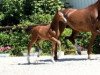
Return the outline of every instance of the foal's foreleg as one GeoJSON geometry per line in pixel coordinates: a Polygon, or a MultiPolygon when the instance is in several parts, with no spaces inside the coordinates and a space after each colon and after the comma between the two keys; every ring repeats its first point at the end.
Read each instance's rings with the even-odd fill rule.
{"type": "Polygon", "coordinates": [[[60,52],[61,50],[61,42],[57,39],[54,37],[53,36],[50,40],[54,43],[52,44],[53,50],[52,48],[53,52],[52,50],[53,54],[54,57],[55,54],[55,50],[54,52],[55,48],[55,44],[57,43],[59,47],[60,52]]]}
{"type": "Polygon", "coordinates": [[[52,48],[51,55],[52,55],[51,59],[53,63],[55,62],[54,58],[55,54],[54,55],[55,49],[55,44],[56,43],[52,42],[52,48]]]}
{"type": "Polygon", "coordinates": [[[57,39],[53,37],[51,38],[53,42],[57,43],[59,47],[60,52],[61,50],[61,42],[57,39]]]}
{"type": "Polygon", "coordinates": [[[38,54],[37,55],[38,58],[40,56],[40,52],[41,48],[38,42],[36,42],[37,50],[38,54]]]}

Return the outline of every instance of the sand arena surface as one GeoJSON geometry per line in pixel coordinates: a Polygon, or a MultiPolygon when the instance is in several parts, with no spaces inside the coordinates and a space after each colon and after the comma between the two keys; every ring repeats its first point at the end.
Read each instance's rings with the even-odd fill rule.
{"type": "Polygon", "coordinates": [[[34,62],[36,57],[31,57],[31,64],[29,65],[27,64],[27,60],[26,56],[24,57],[12,57],[4,56],[0,56],[0,75],[55,75],[53,74],[58,75],[100,75],[100,55],[92,55],[92,59],[91,60],[87,60],[87,55],[67,55],[65,56],[61,56],[59,59],[59,61],[57,61],[54,63],[51,62],[51,57],[49,56],[42,56],[39,58],[37,59],[41,61],[37,61],[39,62],[37,63],[34,62]]]}

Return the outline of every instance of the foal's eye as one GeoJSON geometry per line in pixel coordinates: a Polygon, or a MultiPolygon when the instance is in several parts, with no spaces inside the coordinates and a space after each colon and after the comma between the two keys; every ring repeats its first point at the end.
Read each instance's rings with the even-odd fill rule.
{"type": "Polygon", "coordinates": [[[64,15],[64,17],[67,17],[67,15],[64,15]]]}
{"type": "Polygon", "coordinates": [[[63,16],[63,14],[61,13],[58,14],[61,16],[63,16]]]}

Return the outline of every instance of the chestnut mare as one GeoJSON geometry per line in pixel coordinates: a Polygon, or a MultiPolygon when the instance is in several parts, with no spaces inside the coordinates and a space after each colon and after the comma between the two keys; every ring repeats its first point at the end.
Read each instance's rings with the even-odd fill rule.
{"type": "Polygon", "coordinates": [[[63,13],[67,20],[67,25],[74,30],[72,36],[71,36],[74,44],[74,40],[73,40],[79,32],[91,32],[92,34],[89,45],[88,46],[88,52],[87,50],[88,55],[88,59],[90,59],[90,55],[92,51],[92,47],[95,39],[97,35],[100,35],[100,30],[99,32],[100,28],[100,0],[97,1],[97,2],[85,8],[81,9],[70,9],[72,8],[62,10],[63,13]]]}
{"type": "Polygon", "coordinates": [[[55,46],[54,48],[56,42],[57,44],[58,45],[60,50],[61,50],[61,43],[58,39],[59,34],[60,36],[59,25],[59,21],[61,21],[65,23],[67,21],[61,11],[58,10],[54,16],[51,24],[49,25],[50,24],[43,25],[45,24],[41,25],[43,24],[35,26],[29,26],[28,28],[30,31],[31,36],[30,34],[30,40],[28,46],[28,55],[27,60],[28,58],[28,63],[30,63],[30,58],[29,60],[30,56],[30,52],[32,45],[33,44],[34,44],[40,40],[47,40],[51,42],[52,42],[52,55],[54,58],[54,50],[55,46]]]}

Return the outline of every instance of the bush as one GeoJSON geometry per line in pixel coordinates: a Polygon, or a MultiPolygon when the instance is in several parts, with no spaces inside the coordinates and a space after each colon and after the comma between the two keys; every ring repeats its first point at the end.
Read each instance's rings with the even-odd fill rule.
{"type": "Polygon", "coordinates": [[[26,49],[28,41],[28,35],[23,31],[18,31],[14,32],[10,32],[9,34],[5,33],[0,33],[0,39],[1,37],[0,41],[0,45],[3,46],[7,45],[12,47],[11,51],[10,49],[9,51],[11,55],[13,55],[17,56],[22,55],[22,52],[26,49]]]}
{"type": "MultiPolygon", "coordinates": [[[[59,0],[28,0],[30,1],[26,0],[25,0],[26,6],[25,4],[26,9],[25,7],[26,11],[30,11],[27,9],[30,9],[32,11],[30,12],[34,12],[32,14],[40,13],[41,14],[46,13],[44,14],[49,14],[53,15],[57,9],[63,7],[63,5],[61,1],[59,0]],[[28,4],[29,6],[26,5],[28,4]],[[30,4],[31,5],[29,5],[29,4],[30,4]],[[32,9],[32,8],[33,8],[34,9],[32,9]]],[[[27,14],[28,14],[28,13],[27,12],[27,14]]]]}
{"type": "Polygon", "coordinates": [[[50,14],[38,14],[37,12],[37,14],[30,16],[30,21],[33,22],[35,23],[33,24],[39,24],[43,23],[43,24],[47,23],[51,23],[52,17],[50,14]]]}
{"type": "Polygon", "coordinates": [[[33,23],[40,23],[41,21],[43,21],[43,23],[46,21],[43,21],[45,17],[47,19],[47,17],[50,17],[50,16],[48,16],[48,13],[49,15],[53,15],[57,9],[57,8],[60,8],[61,6],[63,6],[60,0],[4,0],[2,1],[2,4],[1,4],[2,6],[1,7],[2,9],[1,10],[3,13],[4,14],[4,19],[2,19],[1,24],[2,24],[2,26],[6,26],[6,25],[16,25],[23,21],[29,20],[30,21],[30,16],[32,16],[31,18],[33,17],[34,19],[31,19],[31,22],[33,22],[33,23]],[[39,22],[34,22],[36,21],[39,20],[39,22]],[[44,17],[44,15],[47,15],[47,16],[44,17]],[[42,18],[43,16],[44,18],[42,18]],[[32,15],[33,15],[33,16],[32,15]],[[36,20],[35,19],[36,19],[36,20]],[[43,19],[43,20],[42,19],[43,19]],[[35,21],[34,20],[35,20],[35,21]]]}
{"type": "Polygon", "coordinates": [[[93,53],[98,54],[100,54],[100,36],[97,36],[97,37],[94,43],[93,48],[93,53]]]}
{"type": "Polygon", "coordinates": [[[84,46],[86,49],[88,47],[89,41],[91,38],[91,33],[89,32],[82,32],[78,35],[82,37],[81,38],[77,38],[77,44],[84,46]]]}
{"type": "Polygon", "coordinates": [[[5,25],[6,26],[7,25],[11,25],[18,24],[22,18],[23,13],[22,15],[23,11],[23,0],[3,0],[2,3],[2,11],[4,14],[4,20],[3,18],[2,23],[3,27],[5,25]]]}

